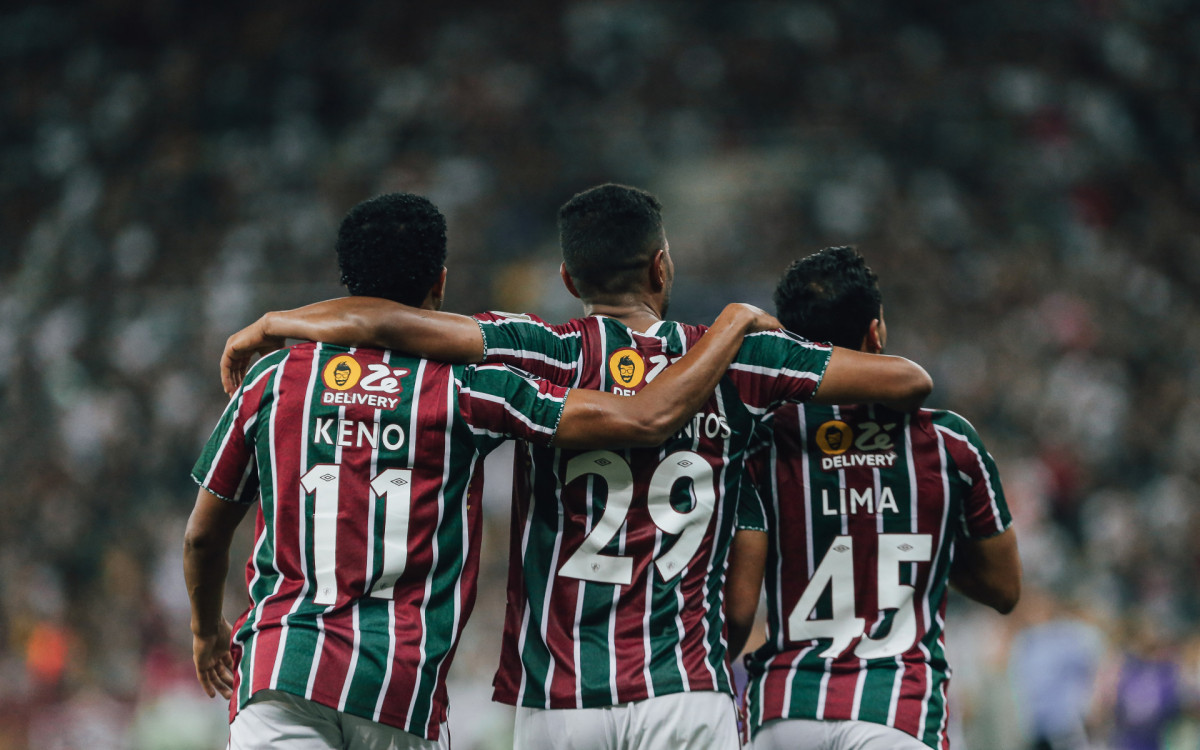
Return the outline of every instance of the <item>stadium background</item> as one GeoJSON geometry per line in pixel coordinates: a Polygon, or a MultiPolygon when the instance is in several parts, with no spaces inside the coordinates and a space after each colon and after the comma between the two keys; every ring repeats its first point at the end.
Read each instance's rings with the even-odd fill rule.
{"type": "MultiPolygon", "coordinates": [[[[1096,746],[1127,747],[1129,726],[1165,727],[1164,747],[1198,747],[1196,699],[1200,676],[1197,481],[1200,477],[1200,315],[1200,13],[1188,0],[1053,0],[1006,2],[528,2],[504,11],[491,3],[215,2],[101,0],[87,3],[15,3],[0,9],[0,494],[0,748],[207,748],[223,742],[222,706],[204,699],[191,674],[187,606],[180,568],[181,533],[195,493],[187,472],[223,404],[216,362],[226,335],[264,312],[339,294],[331,242],[340,216],[359,199],[400,189],[428,194],[449,217],[449,310],[524,309],[561,321],[577,310],[557,279],[555,209],[574,192],[605,180],[635,184],[660,196],[678,272],[671,317],[706,322],[730,299],[769,305],[773,281],[791,259],[829,244],[857,244],[881,276],[893,351],[924,363],[938,383],[932,402],[970,417],[998,459],[1017,520],[1028,589],[1016,614],[1002,619],[956,597],[949,618],[956,748],[1017,749],[1053,719],[1086,721],[1096,746]]],[[[458,749],[507,747],[508,711],[487,701],[503,601],[507,465],[492,460],[481,599],[453,671],[451,721],[458,749]]],[[[240,582],[245,540],[240,539],[231,579],[240,582]]],[[[227,612],[243,605],[235,587],[227,612]]]]}

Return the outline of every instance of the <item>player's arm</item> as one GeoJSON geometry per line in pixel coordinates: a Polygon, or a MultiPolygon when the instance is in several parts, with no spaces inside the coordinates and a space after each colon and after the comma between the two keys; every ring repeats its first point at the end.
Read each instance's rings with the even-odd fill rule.
{"type": "Polygon", "coordinates": [[[704,405],[738,352],[745,334],[779,327],[778,321],[760,309],[749,305],[737,303],[727,306],[711,327],[683,358],[664,370],[634,396],[628,397],[577,388],[569,392],[554,441],[555,446],[567,448],[587,448],[599,445],[659,445],[679,429],[704,405]]]}
{"type": "Polygon", "coordinates": [[[822,380],[812,399],[817,404],[879,403],[896,411],[908,412],[918,409],[932,391],[933,383],[928,373],[918,364],[902,357],[861,352],[835,346],[822,380]]]}
{"type": "Polygon", "coordinates": [[[1021,591],[1022,571],[1015,529],[1011,527],[996,536],[980,539],[959,538],[956,542],[955,556],[950,573],[950,582],[959,592],[1004,614],[1011,612],[1019,600],[1021,591]]]}
{"type": "Polygon", "coordinates": [[[452,363],[478,363],[483,361],[484,341],[478,324],[472,317],[412,307],[394,301],[373,297],[351,296],[328,300],[289,310],[269,312],[250,325],[230,336],[226,343],[221,362],[222,384],[228,394],[236,390],[254,357],[282,347],[286,339],[301,339],[350,346],[373,346],[393,349],[417,356],[452,363]]]}
{"type": "Polygon", "coordinates": [[[213,698],[217,693],[228,699],[232,695],[234,665],[230,649],[231,628],[222,611],[225,581],[228,570],[230,548],[235,531],[250,505],[225,501],[201,487],[185,533],[183,557],[185,580],[191,605],[191,623],[195,669],[198,680],[208,695],[213,698]]]}
{"type": "Polygon", "coordinates": [[[739,529],[734,535],[730,549],[724,595],[725,614],[727,629],[728,653],[732,659],[742,652],[752,631],[757,613],[768,551],[768,535],[763,530],[739,529]]]}

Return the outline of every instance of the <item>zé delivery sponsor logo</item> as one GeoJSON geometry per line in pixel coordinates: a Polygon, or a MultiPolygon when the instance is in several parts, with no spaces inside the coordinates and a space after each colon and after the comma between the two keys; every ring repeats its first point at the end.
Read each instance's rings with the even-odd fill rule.
{"type": "Polygon", "coordinates": [[[322,370],[322,381],[326,387],[321,396],[321,403],[327,405],[353,405],[360,404],[372,407],[393,410],[399,405],[399,394],[402,389],[401,380],[411,372],[405,368],[392,368],[385,364],[374,363],[364,366],[351,355],[345,354],[332,358],[322,370]]]}

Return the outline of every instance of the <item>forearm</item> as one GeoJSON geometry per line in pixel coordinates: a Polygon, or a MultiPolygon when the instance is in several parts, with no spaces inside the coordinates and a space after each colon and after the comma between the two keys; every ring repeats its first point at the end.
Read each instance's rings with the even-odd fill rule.
{"type": "Polygon", "coordinates": [[[745,335],[755,321],[743,305],[728,305],[701,339],[677,362],[661,371],[657,377],[627,402],[626,407],[631,415],[644,420],[653,427],[661,442],[677,430],[704,406],[740,349],[745,335]]]}
{"type": "Polygon", "coordinates": [[[193,635],[208,636],[217,632],[223,619],[224,588],[229,562],[228,547],[223,551],[186,539],[184,549],[184,572],[191,608],[191,627],[193,635]]]}
{"type": "Polygon", "coordinates": [[[381,298],[352,296],[329,300],[290,310],[270,312],[262,317],[263,335],[271,337],[304,339],[348,346],[368,346],[393,349],[417,356],[457,363],[477,363],[483,360],[483,339],[476,322],[468,316],[412,307],[381,298]]]}
{"type": "Polygon", "coordinates": [[[555,439],[556,446],[567,448],[592,447],[599,443],[614,446],[658,445],[676,431],[702,407],[739,350],[744,334],[755,321],[747,306],[731,305],[718,317],[713,326],[682,359],[664,370],[634,396],[626,397],[574,388],[569,394],[555,439]]]}
{"type": "Polygon", "coordinates": [[[832,404],[879,403],[897,411],[908,412],[919,408],[932,391],[933,383],[927,372],[918,364],[902,357],[866,353],[835,347],[824,376],[813,399],[815,403],[832,404]]]}

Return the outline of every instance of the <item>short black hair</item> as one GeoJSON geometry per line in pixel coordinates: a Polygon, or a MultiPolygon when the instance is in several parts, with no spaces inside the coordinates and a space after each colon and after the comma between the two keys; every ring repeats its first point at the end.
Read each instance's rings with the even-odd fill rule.
{"type": "Polygon", "coordinates": [[[338,230],[336,248],[341,279],[351,295],[380,297],[418,307],[439,277],[446,260],[446,222],[439,210],[427,198],[407,193],[389,193],[361,202],[348,212],[338,230]]]}
{"type": "Polygon", "coordinates": [[[872,321],[881,315],[882,301],[877,278],[854,247],[847,246],[827,247],[792,263],[778,283],[774,296],[778,319],[786,328],[811,340],[825,342],[851,349],[859,349],[872,321]]]}
{"type": "Polygon", "coordinates": [[[618,184],[606,183],[578,193],[560,208],[558,221],[564,264],[581,294],[608,294],[632,291],[656,252],[664,247],[665,238],[659,201],[652,195],[640,189],[618,184]]]}

